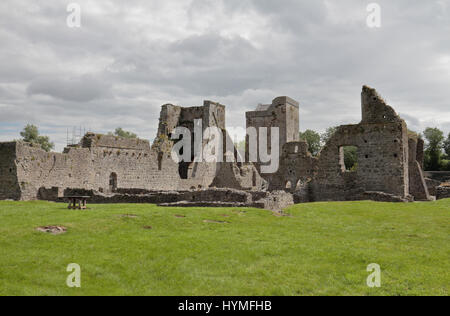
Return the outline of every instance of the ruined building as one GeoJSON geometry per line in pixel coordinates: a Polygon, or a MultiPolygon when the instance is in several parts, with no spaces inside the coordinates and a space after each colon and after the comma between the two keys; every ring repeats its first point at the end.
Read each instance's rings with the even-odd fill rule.
{"type": "Polygon", "coordinates": [[[361,98],[362,112],[362,121],[356,125],[346,125],[340,126],[321,151],[319,157],[312,157],[308,151],[306,142],[291,142],[284,145],[281,159],[282,163],[278,172],[272,175],[270,181],[270,190],[287,189],[297,193],[297,198],[301,201],[324,201],[369,199],[392,200],[431,200],[422,171],[423,161],[423,141],[409,135],[406,123],[395,112],[374,90],[364,85],[361,98]],[[344,149],[348,146],[355,146],[357,151],[357,166],[355,170],[347,170],[344,163],[344,149]]]}
{"type": "MultiPolygon", "coordinates": [[[[172,131],[179,126],[185,127],[193,134],[196,128],[203,131],[209,127],[217,127],[228,141],[225,126],[225,106],[206,100],[203,106],[187,108],[169,104],[162,106],[157,137],[152,145],[147,141],[139,139],[126,139],[109,135],[87,133],[79,144],[65,148],[63,153],[48,153],[37,147],[20,141],[0,143],[0,199],[24,200],[61,198],[69,190],[88,190],[97,201],[137,201],[170,205],[181,205],[185,202],[190,205],[224,205],[235,204],[270,208],[280,202],[284,206],[296,202],[351,200],[369,199],[387,201],[431,200],[423,170],[423,141],[408,134],[407,125],[377,93],[374,89],[364,86],[362,93],[362,119],[359,124],[340,126],[317,157],[310,155],[306,142],[299,140],[299,103],[287,97],[275,98],[271,105],[260,105],[256,110],[246,114],[247,127],[256,127],[259,135],[266,127],[270,137],[270,127],[279,127],[280,149],[280,166],[274,174],[262,174],[260,162],[175,162],[171,156],[171,150],[176,141],[172,140],[172,131]],[[343,160],[346,146],[355,146],[357,154],[357,167],[348,171],[343,160]]],[[[194,134],[192,136],[192,153],[195,149],[194,134]]],[[[236,151],[231,153],[224,151],[224,155],[236,155],[236,151]]]]}

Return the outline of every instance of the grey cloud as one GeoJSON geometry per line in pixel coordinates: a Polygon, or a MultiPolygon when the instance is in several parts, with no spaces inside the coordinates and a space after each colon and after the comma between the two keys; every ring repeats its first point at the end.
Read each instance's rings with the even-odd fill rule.
{"type": "Polygon", "coordinates": [[[358,0],[329,1],[271,0],[194,0],[180,4],[161,0],[116,2],[106,0],[93,2],[78,0],[82,7],[82,28],[70,29],[65,26],[66,4],[56,0],[32,3],[25,0],[3,0],[0,5],[0,125],[11,122],[19,126],[31,121],[50,132],[59,149],[64,145],[66,128],[83,125],[99,132],[106,132],[120,125],[136,132],[141,136],[152,139],[156,132],[160,105],[169,102],[185,105],[200,105],[205,98],[226,104],[228,123],[232,125],[245,125],[245,111],[252,109],[259,103],[267,103],[279,95],[289,95],[301,102],[301,129],[324,130],[327,126],[358,122],[360,118],[359,92],[363,84],[373,85],[407,120],[411,128],[421,129],[428,124],[435,124],[450,132],[450,114],[447,93],[450,82],[450,11],[446,1],[379,0],[382,10],[382,28],[374,30],[366,27],[366,3],[358,0]]]}
{"type": "Polygon", "coordinates": [[[180,41],[178,41],[170,45],[169,49],[177,53],[188,54],[195,56],[200,60],[203,58],[208,57],[214,59],[220,56],[224,59],[227,59],[232,62],[236,61],[237,59],[248,58],[250,53],[255,51],[255,49],[250,42],[241,37],[225,38],[217,34],[209,34],[197,35],[191,36],[180,41]]]}
{"type": "Polygon", "coordinates": [[[27,89],[27,93],[30,95],[42,94],[69,101],[82,102],[87,102],[108,96],[110,92],[110,86],[104,82],[90,76],[80,76],[82,77],[70,78],[59,78],[55,77],[49,78],[40,78],[31,82],[27,89]]]}
{"type": "Polygon", "coordinates": [[[420,132],[422,131],[423,125],[419,119],[404,113],[399,113],[400,116],[405,120],[408,125],[408,128],[413,131],[420,132]]]}

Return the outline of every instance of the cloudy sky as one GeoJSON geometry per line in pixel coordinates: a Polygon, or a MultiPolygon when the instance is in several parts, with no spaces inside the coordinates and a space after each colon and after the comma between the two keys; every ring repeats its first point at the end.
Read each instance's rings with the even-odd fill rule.
{"type": "Polygon", "coordinates": [[[204,100],[212,100],[227,105],[227,126],[245,126],[245,112],[255,108],[258,103],[270,103],[275,96],[287,95],[300,101],[300,129],[323,130],[327,127],[347,123],[357,123],[360,119],[360,91],[363,84],[373,86],[407,121],[411,129],[419,131],[428,126],[438,126],[448,134],[450,126],[450,0],[431,1],[415,0],[377,1],[381,8],[381,28],[367,27],[367,5],[375,1],[352,0],[139,0],[132,1],[78,0],[81,10],[81,28],[67,27],[67,6],[71,1],[1,0],[0,5],[0,141],[18,138],[20,131],[27,122],[38,125],[42,133],[50,136],[60,151],[66,143],[66,132],[75,126],[103,133],[120,126],[150,140],[155,137],[161,105],[167,103],[189,106],[201,106],[204,100]]]}

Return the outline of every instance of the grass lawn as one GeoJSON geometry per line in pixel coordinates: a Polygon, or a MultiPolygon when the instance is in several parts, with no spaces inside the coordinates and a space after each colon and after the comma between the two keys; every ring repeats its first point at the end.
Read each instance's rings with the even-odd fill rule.
{"type": "Polygon", "coordinates": [[[162,208],[147,204],[125,204],[91,205],[89,211],[68,211],[65,204],[42,202],[0,202],[0,295],[448,295],[450,286],[450,199],[436,202],[400,204],[368,202],[340,202],[303,204],[290,207],[287,211],[291,217],[276,217],[269,211],[239,208],[162,208]],[[68,263],[78,263],[81,267],[81,288],[69,288],[66,284],[68,263]],[[381,288],[370,288],[365,284],[369,273],[365,270],[371,262],[381,265],[381,288]],[[53,235],[36,231],[37,226],[62,225],[68,229],[66,234],[53,235]],[[122,214],[132,214],[138,217],[123,217],[122,214]]]}

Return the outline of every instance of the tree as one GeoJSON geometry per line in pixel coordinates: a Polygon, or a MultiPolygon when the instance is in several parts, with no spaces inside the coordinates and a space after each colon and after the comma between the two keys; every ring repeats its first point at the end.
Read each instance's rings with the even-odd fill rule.
{"type": "Polygon", "coordinates": [[[345,146],[344,149],[344,162],[346,170],[351,171],[356,171],[358,163],[357,150],[359,149],[355,146],[345,146]]]}
{"type": "Polygon", "coordinates": [[[443,147],[447,157],[446,158],[450,160],[450,133],[449,133],[447,138],[444,142],[444,143],[443,147]]]}
{"type": "Polygon", "coordinates": [[[322,146],[325,146],[326,144],[329,140],[334,134],[337,130],[337,127],[328,127],[325,132],[321,134],[321,140],[322,146]]]}
{"type": "Polygon", "coordinates": [[[305,140],[308,144],[309,149],[310,153],[314,156],[318,155],[321,149],[321,139],[320,135],[316,132],[312,130],[307,130],[304,132],[300,132],[299,135],[300,139],[305,140]]]}
{"type": "Polygon", "coordinates": [[[117,127],[119,128],[116,128],[113,134],[111,133],[109,134],[111,134],[115,136],[126,138],[131,138],[129,139],[137,138],[137,135],[134,133],[127,131],[123,130],[121,127],[117,127]]]}
{"type": "Polygon", "coordinates": [[[424,136],[427,142],[426,144],[425,157],[425,169],[431,171],[439,171],[441,168],[442,150],[444,143],[444,135],[442,131],[437,128],[427,128],[424,132],[424,136]]]}
{"type": "Polygon", "coordinates": [[[50,142],[50,140],[48,136],[41,136],[40,137],[38,128],[35,125],[27,124],[24,128],[22,132],[20,132],[23,141],[28,142],[34,144],[40,145],[41,148],[47,152],[48,152],[54,148],[54,143],[50,142]]]}

